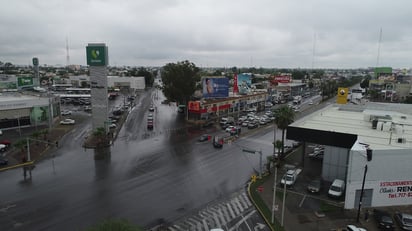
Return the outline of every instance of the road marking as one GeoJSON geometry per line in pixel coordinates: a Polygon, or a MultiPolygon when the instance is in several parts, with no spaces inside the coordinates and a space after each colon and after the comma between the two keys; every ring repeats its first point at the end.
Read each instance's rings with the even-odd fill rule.
{"type": "Polygon", "coordinates": [[[236,217],[233,210],[232,209],[229,203],[227,203],[227,207],[232,218],[232,219],[236,218],[236,217]]]}

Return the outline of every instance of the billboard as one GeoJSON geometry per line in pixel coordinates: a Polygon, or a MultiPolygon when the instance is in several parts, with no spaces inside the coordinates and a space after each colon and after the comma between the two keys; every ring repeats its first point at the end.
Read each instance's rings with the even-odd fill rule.
{"type": "Polygon", "coordinates": [[[274,81],[280,83],[290,83],[291,81],[291,76],[289,75],[277,75],[279,76],[274,76],[274,81]]]}
{"type": "Polygon", "coordinates": [[[229,95],[229,82],[228,78],[220,77],[204,77],[206,78],[202,78],[203,94],[203,98],[227,98],[229,95]]]}
{"type": "Polygon", "coordinates": [[[251,83],[252,85],[251,78],[252,78],[250,74],[238,74],[237,77],[238,88],[239,94],[248,94],[251,90],[251,83]]]}
{"type": "Polygon", "coordinates": [[[17,79],[17,83],[18,87],[32,87],[33,85],[33,78],[31,77],[18,77],[17,79]]]}

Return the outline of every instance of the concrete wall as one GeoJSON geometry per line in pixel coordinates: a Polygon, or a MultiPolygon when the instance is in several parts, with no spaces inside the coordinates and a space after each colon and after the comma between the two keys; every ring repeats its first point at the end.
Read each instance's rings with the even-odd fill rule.
{"type": "Polygon", "coordinates": [[[364,189],[372,192],[369,199],[371,204],[363,204],[364,207],[394,206],[399,205],[408,205],[412,204],[412,150],[410,149],[372,150],[372,161],[368,162],[366,159],[366,149],[362,150],[351,150],[350,157],[350,162],[348,166],[347,187],[345,201],[345,208],[349,209],[356,208],[362,186],[362,182],[364,174],[365,165],[368,165],[364,189]],[[358,196],[356,193],[358,190],[358,196]]]}
{"type": "Polygon", "coordinates": [[[322,169],[322,178],[326,181],[330,181],[331,183],[334,179],[338,179],[345,180],[346,178],[346,169],[348,158],[348,149],[344,148],[329,146],[325,146],[325,148],[322,169]]]}

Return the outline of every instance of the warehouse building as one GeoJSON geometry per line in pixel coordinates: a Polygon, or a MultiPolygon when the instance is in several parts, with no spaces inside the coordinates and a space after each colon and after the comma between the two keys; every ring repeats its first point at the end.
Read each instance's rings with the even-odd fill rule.
{"type": "Polygon", "coordinates": [[[287,139],[301,141],[305,143],[312,143],[325,145],[324,155],[322,167],[322,178],[326,181],[331,182],[335,179],[341,179],[346,182],[345,205],[346,209],[358,208],[363,183],[364,194],[362,201],[362,207],[372,207],[406,205],[412,205],[412,176],[411,172],[412,154],[412,107],[406,104],[370,103],[363,105],[330,105],[291,124],[287,130],[287,139]]]}

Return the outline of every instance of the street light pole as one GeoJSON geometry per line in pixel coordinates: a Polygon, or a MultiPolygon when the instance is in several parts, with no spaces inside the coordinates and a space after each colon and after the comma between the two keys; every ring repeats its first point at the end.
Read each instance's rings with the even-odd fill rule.
{"type": "Polygon", "coordinates": [[[274,180],[273,191],[273,195],[272,212],[271,223],[274,224],[275,212],[276,203],[275,205],[276,195],[276,191],[277,175],[277,164],[278,166],[277,161],[274,167],[275,168],[274,171],[275,171],[274,174],[274,180]]]}
{"type": "Polygon", "coordinates": [[[282,208],[281,224],[282,228],[284,225],[284,215],[285,207],[286,191],[286,180],[284,183],[283,201],[282,208]]]}
{"type": "Polygon", "coordinates": [[[368,167],[367,164],[366,164],[364,168],[364,172],[362,184],[361,192],[359,200],[357,216],[357,220],[358,224],[360,220],[360,213],[362,202],[362,200],[364,192],[365,179],[366,177],[368,167]]]}

